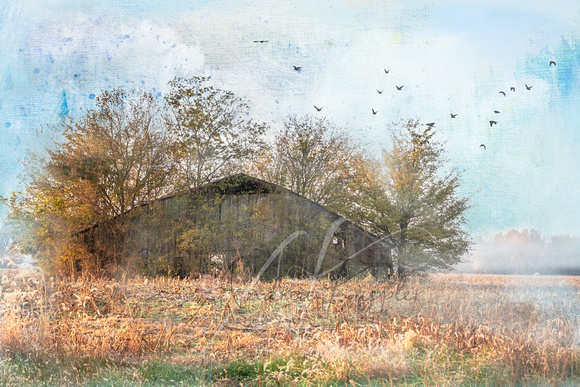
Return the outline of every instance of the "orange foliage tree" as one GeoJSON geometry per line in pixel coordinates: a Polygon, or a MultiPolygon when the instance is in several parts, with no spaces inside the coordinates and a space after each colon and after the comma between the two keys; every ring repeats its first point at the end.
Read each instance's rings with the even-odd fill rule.
{"type": "Polygon", "coordinates": [[[96,100],[96,107],[78,118],[71,118],[60,123],[56,130],[63,133],[63,141],[47,151],[45,158],[30,154],[27,163],[27,173],[24,190],[13,194],[10,200],[10,218],[18,231],[17,242],[23,251],[34,256],[44,268],[51,269],[61,273],[71,273],[79,269],[79,265],[88,265],[92,271],[100,272],[107,267],[117,266],[122,259],[121,240],[129,212],[166,193],[170,186],[172,163],[167,150],[161,117],[156,98],[151,93],[139,92],[128,93],[118,89],[104,92],[96,100]],[[78,231],[98,223],[102,231],[108,234],[111,250],[100,252],[99,258],[89,257],[78,239],[78,231]]]}

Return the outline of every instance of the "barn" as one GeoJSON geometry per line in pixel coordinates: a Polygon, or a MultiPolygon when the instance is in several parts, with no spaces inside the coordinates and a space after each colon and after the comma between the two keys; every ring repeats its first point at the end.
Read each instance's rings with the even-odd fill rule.
{"type": "Polygon", "coordinates": [[[284,276],[309,277],[314,275],[352,276],[368,272],[376,276],[392,274],[391,250],[389,244],[319,204],[275,184],[244,174],[236,174],[213,182],[194,190],[188,190],[162,198],[132,212],[124,226],[122,239],[111,238],[102,227],[94,227],[84,233],[84,239],[92,252],[97,254],[112,250],[111,243],[122,244],[122,254],[135,269],[146,274],[160,274],[186,276],[192,273],[205,273],[234,266],[242,267],[251,274],[262,272],[265,279],[284,276]]]}

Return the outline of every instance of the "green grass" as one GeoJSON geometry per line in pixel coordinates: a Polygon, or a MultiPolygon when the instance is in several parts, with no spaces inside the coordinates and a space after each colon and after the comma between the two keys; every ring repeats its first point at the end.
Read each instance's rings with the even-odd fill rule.
{"type": "MultiPolygon", "coordinates": [[[[119,362],[103,359],[76,358],[48,359],[18,355],[0,358],[0,386],[60,386],[71,385],[94,386],[208,386],[212,385],[229,386],[282,386],[291,384],[301,386],[345,385],[384,386],[396,385],[409,386],[450,385],[480,386],[495,385],[519,385],[506,367],[492,360],[485,361],[449,348],[416,348],[405,353],[410,369],[398,378],[377,375],[369,376],[358,373],[355,368],[349,369],[346,375],[332,375],[332,365],[318,359],[297,354],[267,359],[234,359],[221,364],[201,361],[181,353],[163,358],[137,359],[119,362]],[[331,373],[322,379],[309,378],[309,372],[318,367],[326,368],[331,373]]],[[[561,381],[544,379],[539,375],[526,375],[526,385],[562,385],[561,381]]],[[[568,376],[564,385],[575,386],[580,384],[580,377],[568,376]]]]}
{"type": "MultiPolygon", "coordinates": [[[[66,386],[70,385],[97,386],[208,386],[212,385],[237,386],[241,384],[245,386],[282,386],[290,384],[314,386],[333,385],[344,385],[345,381],[338,378],[327,379],[323,381],[309,380],[303,372],[311,366],[313,361],[297,355],[275,358],[267,360],[261,359],[254,360],[238,359],[222,364],[205,364],[195,363],[187,365],[165,359],[136,360],[132,363],[90,359],[64,359],[60,360],[22,357],[18,356],[8,357],[0,359],[0,386],[66,386]]],[[[360,377],[358,384],[365,385],[372,381],[360,377]]],[[[391,383],[379,383],[375,385],[383,385],[391,383]]]]}
{"type": "Polygon", "coordinates": [[[104,360],[80,359],[47,360],[38,358],[32,359],[27,359],[19,357],[3,358],[0,362],[0,386],[40,386],[71,385],[96,386],[148,386],[181,385],[185,386],[196,385],[209,385],[212,381],[212,374],[205,368],[200,366],[192,367],[159,359],[147,361],[137,361],[133,364],[129,363],[118,363],[104,360]]]}

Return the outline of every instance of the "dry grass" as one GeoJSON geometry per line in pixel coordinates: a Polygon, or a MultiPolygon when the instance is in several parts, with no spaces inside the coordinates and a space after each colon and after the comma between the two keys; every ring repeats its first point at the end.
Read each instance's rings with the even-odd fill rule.
{"type": "MultiPolygon", "coordinates": [[[[438,275],[401,284],[369,278],[342,282],[290,280],[252,285],[245,281],[228,281],[207,277],[196,280],[157,279],[87,280],[67,280],[48,278],[36,272],[3,271],[0,291],[0,349],[6,359],[37,358],[59,362],[72,358],[97,359],[106,363],[131,367],[133,374],[138,365],[153,359],[163,359],[190,369],[216,368],[216,373],[205,377],[207,382],[228,385],[257,380],[256,384],[303,384],[350,383],[455,385],[460,384],[555,384],[580,382],[580,279],[576,277],[438,275]]],[[[7,375],[3,381],[20,382],[15,375],[7,375]]],[[[152,382],[143,376],[136,384],[152,382]]],[[[77,373],[75,381],[82,384],[83,380],[77,373]]]]}

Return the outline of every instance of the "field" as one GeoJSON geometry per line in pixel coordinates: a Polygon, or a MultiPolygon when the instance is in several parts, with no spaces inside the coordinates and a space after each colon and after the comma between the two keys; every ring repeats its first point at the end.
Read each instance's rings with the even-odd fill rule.
{"type": "Polygon", "coordinates": [[[206,276],[198,279],[167,279],[121,278],[117,280],[55,279],[30,271],[1,271],[0,297],[0,385],[257,385],[574,385],[580,385],[580,277],[438,275],[406,281],[379,281],[369,277],[351,280],[289,280],[252,283],[250,279],[206,276]]]}

